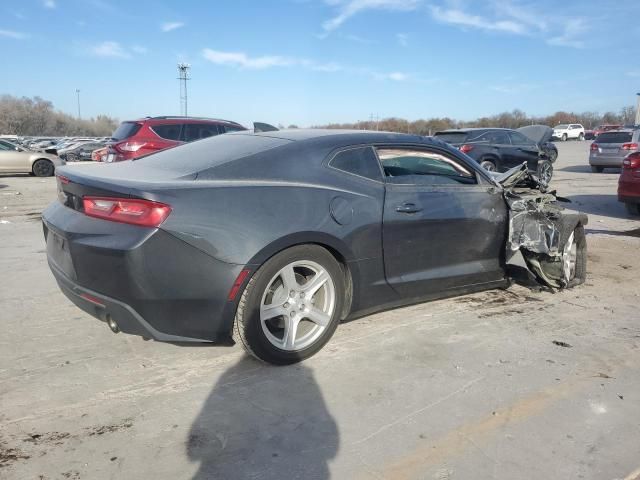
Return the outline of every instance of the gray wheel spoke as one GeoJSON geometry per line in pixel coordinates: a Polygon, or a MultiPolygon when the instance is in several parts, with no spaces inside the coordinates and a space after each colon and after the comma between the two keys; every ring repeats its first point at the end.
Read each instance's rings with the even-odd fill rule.
{"type": "Polygon", "coordinates": [[[315,275],[312,279],[302,286],[302,289],[309,298],[313,296],[327,281],[330,278],[326,271],[323,270],[315,275]]]}
{"type": "Polygon", "coordinates": [[[297,330],[300,320],[297,316],[291,317],[287,316],[285,323],[285,327],[282,342],[285,349],[290,350],[294,349],[297,332],[297,330]]]}
{"type": "Polygon", "coordinates": [[[293,265],[289,265],[281,270],[280,274],[284,287],[286,291],[295,290],[300,287],[296,279],[294,270],[293,265]]]}
{"type": "Polygon", "coordinates": [[[279,304],[275,304],[265,305],[261,306],[260,312],[261,320],[265,321],[280,316],[287,315],[287,311],[286,311],[281,303],[277,303],[279,304]]]}
{"type": "Polygon", "coordinates": [[[325,327],[329,324],[331,317],[327,314],[321,310],[314,307],[310,307],[308,311],[304,313],[304,317],[310,320],[316,324],[320,326],[325,327]]]}

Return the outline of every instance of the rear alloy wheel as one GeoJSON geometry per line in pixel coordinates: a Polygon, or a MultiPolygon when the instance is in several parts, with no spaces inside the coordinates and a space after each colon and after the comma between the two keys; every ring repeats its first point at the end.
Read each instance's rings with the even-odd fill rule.
{"type": "Polygon", "coordinates": [[[552,163],[548,160],[541,160],[538,162],[537,173],[538,179],[545,185],[549,184],[552,178],[553,174],[553,167],[552,163]]]}
{"type": "Polygon", "coordinates": [[[604,171],[604,167],[600,166],[596,166],[592,165],[591,168],[592,172],[595,173],[601,173],[604,171]]]}
{"type": "Polygon", "coordinates": [[[242,295],[236,314],[235,325],[236,332],[247,351],[260,360],[279,365],[295,363],[311,356],[319,351],[332,336],[340,320],[344,301],[344,275],[339,264],[327,250],[315,245],[301,245],[286,250],[269,259],[253,276],[242,295]]]}
{"type": "Polygon", "coordinates": [[[632,215],[640,215],[640,204],[632,203],[625,203],[625,206],[628,213],[632,215]]]}
{"type": "Polygon", "coordinates": [[[586,239],[583,225],[577,225],[570,234],[563,248],[562,258],[563,270],[563,275],[565,283],[568,288],[584,283],[586,276],[586,266],[587,260],[586,239]]]}
{"type": "Polygon", "coordinates": [[[566,142],[568,137],[567,138],[567,134],[566,133],[562,135],[561,140],[564,142],[566,142]]]}
{"type": "Polygon", "coordinates": [[[480,162],[480,166],[486,170],[490,172],[494,172],[497,171],[496,165],[492,161],[486,160],[484,160],[480,162]]]}
{"type": "Polygon", "coordinates": [[[52,176],[54,172],[54,167],[53,163],[48,160],[42,159],[35,161],[32,167],[32,170],[35,176],[40,177],[45,177],[52,176]]]}

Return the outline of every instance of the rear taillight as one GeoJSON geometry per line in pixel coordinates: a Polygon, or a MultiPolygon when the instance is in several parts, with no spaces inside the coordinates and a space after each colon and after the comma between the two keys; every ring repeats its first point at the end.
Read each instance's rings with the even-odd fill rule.
{"type": "Polygon", "coordinates": [[[147,145],[147,142],[127,141],[128,142],[123,142],[112,145],[117,150],[123,152],[136,152],[147,145]]]}
{"type": "Polygon", "coordinates": [[[459,148],[460,151],[465,154],[469,152],[474,148],[472,147],[474,146],[465,144],[460,147],[459,148]]]}
{"type": "Polygon", "coordinates": [[[623,161],[623,168],[626,169],[636,169],[640,168],[640,152],[636,153],[633,153],[627,156],[623,161]]]}
{"type": "Polygon", "coordinates": [[[591,144],[590,149],[592,151],[598,151],[599,146],[595,142],[591,144]]]}
{"type": "Polygon", "coordinates": [[[638,148],[638,143],[626,143],[621,146],[622,150],[637,150],[638,148]]]}
{"type": "Polygon", "coordinates": [[[123,223],[147,227],[157,227],[164,222],[171,212],[171,207],[162,203],[140,199],[128,199],[105,197],[100,197],[84,196],[83,201],[84,213],[89,216],[106,220],[123,223]]]}

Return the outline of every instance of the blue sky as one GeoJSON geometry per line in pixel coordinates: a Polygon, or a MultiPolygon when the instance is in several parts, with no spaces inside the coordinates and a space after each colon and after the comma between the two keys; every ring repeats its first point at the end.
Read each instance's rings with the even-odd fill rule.
{"type": "Polygon", "coordinates": [[[123,119],[180,112],[176,63],[180,61],[192,64],[192,79],[189,84],[189,114],[227,118],[247,124],[255,120],[304,126],[324,123],[364,120],[373,114],[414,119],[441,116],[468,119],[519,108],[530,114],[548,114],[557,110],[606,111],[635,103],[635,93],[640,91],[640,65],[637,54],[640,43],[640,3],[636,0],[493,0],[236,0],[232,1],[0,0],[0,47],[5,56],[0,82],[0,92],[20,96],[40,95],[65,112],[76,114],[75,88],[80,88],[83,117],[104,113],[123,119]]]}

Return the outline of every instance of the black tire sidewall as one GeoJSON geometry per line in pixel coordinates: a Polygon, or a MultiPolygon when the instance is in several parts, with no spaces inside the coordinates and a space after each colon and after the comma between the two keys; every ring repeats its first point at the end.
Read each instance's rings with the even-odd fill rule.
{"type": "Polygon", "coordinates": [[[258,358],[269,363],[280,365],[295,363],[310,357],[319,351],[327,343],[334,333],[340,320],[343,309],[345,296],[345,285],[344,274],[339,264],[330,252],[318,245],[301,245],[290,248],[275,255],[264,264],[252,277],[241,299],[244,303],[242,310],[236,316],[236,326],[239,331],[241,339],[249,351],[258,358]],[[263,332],[260,320],[260,306],[263,294],[269,283],[281,268],[293,262],[309,260],[319,264],[326,269],[333,281],[336,295],[334,312],[331,320],[322,334],[313,344],[302,350],[289,352],[279,349],[271,343],[263,332]]]}
{"type": "Polygon", "coordinates": [[[35,176],[40,177],[45,177],[52,176],[54,172],[55,166],[54,168],[53,163],[48,160],[43,159],[39,159],[34,162],[33,167],[33,172],[35,176]],[[43,162],[48,165],[48,167],[47,174],[43,175],[42,173],[41,175],[37,166],[43,164],[43,162]]]}
{"type": "Polygon", "coordinates": [[[587,245],[585,232],[583,224],[577,224],[573,230],[574,236],[574,241],[576,244],[576,259],[575,274],[573,278],[569,281],[568,288],[574,287],[585,282],[587,273],[587,245]]]}
{"type": "Polygon", "coordinates": [[[542,180],[541,176],[541,172],[542,170],[545,166],[550,169],[551,174],[547,182],[545,183],[549,184],[553,176],[553,164],[548,160],[540,160],[538,163],[537,171],[538,177],[541,181],[542,180]]]}

